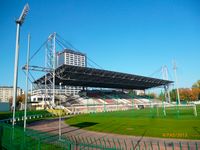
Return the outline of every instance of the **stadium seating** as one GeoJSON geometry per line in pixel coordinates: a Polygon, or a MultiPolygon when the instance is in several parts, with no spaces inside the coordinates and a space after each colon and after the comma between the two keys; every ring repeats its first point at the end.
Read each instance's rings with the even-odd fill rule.
{"type": "Polygon", "coordinates": [[[136,109],[140,108],[149,107],[151,103],[160,103],[161,101],[153,99],[149,100],[148,97],[144,96],[132,95],[121,91],[107,90],[88,90],[86,91],[81,91],[78,96],[64,95],[60,95],[56,98],[58,99],[62,99],[62,105],[72,112],[73,113],[77,114],[78,113],[83,113],[100,112],[105,111],[124,110],[131,109],[136,108],[136,109]]]}

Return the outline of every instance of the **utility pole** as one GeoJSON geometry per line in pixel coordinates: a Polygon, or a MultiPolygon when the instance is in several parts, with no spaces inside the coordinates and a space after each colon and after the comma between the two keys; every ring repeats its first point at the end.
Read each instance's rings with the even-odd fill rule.
{"type": "Polygon", "coordinates": [[[177,72],[177,68],[176,63],[177,62],[173,61],[173,67],[175,79],[176,88],[177,92],[178,104],[180,104],[180,98],[178,85],[177,72]]]}
{"type": "Polygon", "coordinates": [[[20,28],[24,21],[27,14],[29,10],[29,6],[27,3],[24,7],[24,8],[19,18],[19,19],[16,20],[16,28],[17,26],[16,35],[16,40],[15,55],[14,73],[13,88],[13,101],[12,103],[13,115],[12,124],[14,129],[15,119],[15,110],[16,104],[17,94],[17,90],[18,74],[18,66],[19,50],[19,46],[20,32],[20,28]]]}

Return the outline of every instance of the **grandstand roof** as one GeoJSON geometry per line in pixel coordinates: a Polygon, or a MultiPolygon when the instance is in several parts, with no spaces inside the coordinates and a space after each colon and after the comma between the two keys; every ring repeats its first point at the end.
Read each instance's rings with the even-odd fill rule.
{"type": "MultiPolygon", "coordinates": [[[[130,74],[111,71],[84,67],[75,66],[67,65],[62,65],[55,70],[56,75],[55,82],[56,85],[59,85],[59,83],[62,83],[62,85],[73,86],[97,87],[107,88],[134,89],[142,90],[150,88],[157,87],[170,84],[171,83],[173,83],[173,81],[164,80],[153,78],[141,76],[130,74]]],[[[45,76],[44,76],[33,82],[39,84],[45,84],[45,76]]],[[[49,72],[46,76],[50,81],[52,80],[52,76],[49,72]]],[[[47,84],[50,83],[47,79],[47,84]]]]}

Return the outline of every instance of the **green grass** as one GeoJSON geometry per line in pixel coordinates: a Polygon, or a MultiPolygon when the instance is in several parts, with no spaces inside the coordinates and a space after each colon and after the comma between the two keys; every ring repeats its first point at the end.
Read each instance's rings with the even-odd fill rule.
{"type": "Polygon", "coordinates": [[[114,133],[119,134],[130,135],[143,136],[154,137],[169,138],[192,139],[200,139],[200,106],[197,107],[198,116],[196,118],[193,114],[193,109],[189,108],[188,109],[182,108],[176,109],[176,106],[172,109],[166,109],[167,116],[165,117],[163,114],[163,108],[158,109],[154,108],[155,109],[132,110],[125,111],[109,112],[86,114],[79,115],[65,120],[66,123],[83,129],[101,132],[114,133]]]}
{"type": "Polygon", "coordinates": [[[0,120],[10,118],[11,117],[11,113],[9,112],[0,112],[0,120]]]}
{"type": "MultiPolygon", "coordinates": [[[[27,116],[36,115],[45,115],[43,116],[48,115],[50,114],[48,111],[44,110],[35,110],[33,111],[32,109],[31,111],[27,111],[27,116]]],[[[0,112],[0,120],[5,119],[12,118],[12,112],[0,112]]],[[[16,111],[15,116],[17,118],[23,117],[24,115],[24,111],[16,111]]]]}
{"type": "Polygon", "coordinates": [[[0,141],[0,144],[2,144],[4,145],[6,149],[14,149],[12,150],[19,149],[25,149],[29,150],[38,149],[55,149],[59,150],[66,149],[66,144],[62,144],[64,143],[58,141],[58,137],[57,137],[54,135],[41,132],[28,129],[27,128],[26,134],[24,133],[23,128],[16,126],[14,130],[13,130],[11,125],[5,124],[0,124],[0,128],[3,129],[0,133],[2,141],[0,141]]]}

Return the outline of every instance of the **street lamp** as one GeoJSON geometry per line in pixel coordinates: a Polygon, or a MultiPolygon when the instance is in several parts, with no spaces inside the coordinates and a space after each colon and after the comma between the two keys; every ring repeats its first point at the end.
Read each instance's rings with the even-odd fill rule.
{"type": "Polygon", "coordinates": [[[12,104],[13,110],[13,117],[12,124],[14,128],[15,116],[15,109],[17,94],[17,87],[18,71],[18,63],[19,47],[19,40],[20,30],[20,26],[22,25],[29,10],[29,6],[27,3],[24,7],[24,8],[19,18],[19,19],[16,20],[17,29],[16,34],[16,41],[15,54],[15,58],[14,73],[13,89],[13,100],[12,104]]]}

